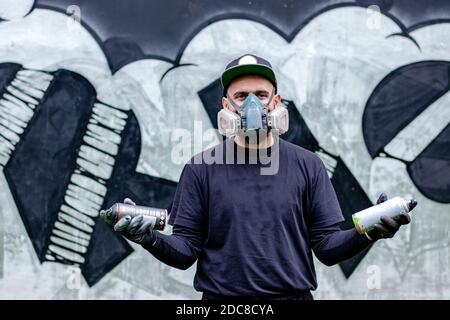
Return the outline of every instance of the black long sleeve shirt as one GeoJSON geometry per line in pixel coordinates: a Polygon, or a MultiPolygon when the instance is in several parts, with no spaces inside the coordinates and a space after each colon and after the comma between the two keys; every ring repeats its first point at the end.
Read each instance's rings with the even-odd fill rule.
{"type": "Polygon", "coordinates": [[[176,268],[185,269],[198,260],[194,287],[199,291],[224,296],[272,296],[314,290],[317,284],[312,252],[326,265],[331,265],[350,258],[372,243],[364,236],[359,235],[355,229],[343,231],[338,226],[344,219],[335,193],[323,163],[315,154],[279,138],[279,143],[266,150],[271,162],[242,163],[237,161],[240,154],[244,153],[247,159],[249,151],[238,146],[230,139],[200,154],[202,158],[215,158],[216,162],[210,163],[194,158],[184,168],[179,182],[170,214],[169,224],[173,225],[173,232],[171,236],[154,231],[151,245],[146,245],[146,249],[160,260],[176,268]],[[223,164],[217,163],[218,159],[223,159],[223,164]]]}
{"type": "MultiPolygon", "coordinates": [[[[201,233],[197,233],[193,230],[182,226],[175,226],[171,235],[164,234],[159,232],[153,232],[151,244],[143,247],[158,259],[168,265],[183,270],[187,269],[194,264],[201,252],[202,238],[201,233]]],[[[310,235],[311,247],[318,260],[327,266],[331,266],[351,258],[365,249],[373,243],[364,236],[357,233],[356,229],[341,230],[338,223],[327,228],[317,231],[310,235]]]]}

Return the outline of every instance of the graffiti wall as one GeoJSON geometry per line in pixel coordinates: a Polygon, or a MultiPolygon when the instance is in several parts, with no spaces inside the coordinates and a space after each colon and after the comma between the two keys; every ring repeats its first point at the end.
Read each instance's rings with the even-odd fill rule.
{"type": "Polygon", "coordinates": [[[316,260],[319,288],[314,294],[316,299],[450,299],[450,19],[450,5],[437,0],[435,10],[424,0],[408,6],[404,1],[228,1],[223,3],[208,1],[120,1],[8,1],[0,3],[0,299],[197,299],[201,296],[192,287],[195,265],[186,271],[177,270],[161,263],[143,249],[119,236],[98,218],[98,211],[128,196],[140,204],[169,209],[184,164],[192,155],[222,141],[216,130],[221,91],[219,75],[229,61],[245,53],[254,53],[271,60],[279,80],[279,90],[290,113],[290,129],[282,138],[315,152],[324,161],[346,219],[342,228],[352,228],[351,214],[373,204],[381,192],[417,198],[419,205],[414,211],[411,224],[401,229],[394,239],[380,241],[355,257],[332,267],[326,267],[316,260]]]}

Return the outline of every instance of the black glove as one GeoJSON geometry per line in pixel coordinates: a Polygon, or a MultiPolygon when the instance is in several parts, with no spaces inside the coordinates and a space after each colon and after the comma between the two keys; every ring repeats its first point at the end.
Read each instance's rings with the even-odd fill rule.
{"type": "MultiPolygon", "coordinates": [[[[411,220],[410,216],[407,212],[406,214],[401,214],[398,218],[394,219],[387,216],[380,216],[381,223],[374,224],[374,228],[366,233],[367,239],[375,241],[381,239],[392,238],[402,225],[409,224],[411,220]]],[[[382,193],[377,200],[377,205],[388,200],[387,194],[382,193]]]]}
{"type": "MultiPolygon", "coordinates": [[[[142,245],[151,245],[153,241],[153,232],[150,227],[155,220],[150,217],[141,215],[133,218],[129,216],[125,216],[120,219],[114,226],[114,230],[129,240],[142,245]]],[[[136,205],[131,199],[127,198],[124,201],[125,204],[136,205]]]]}

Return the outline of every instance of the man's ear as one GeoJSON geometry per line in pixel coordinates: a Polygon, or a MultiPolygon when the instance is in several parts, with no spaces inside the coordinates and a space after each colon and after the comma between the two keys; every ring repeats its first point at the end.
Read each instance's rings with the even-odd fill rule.
{"type": "Polygon", "coordinates": [[[276,94],[274,97],[274,105],[277,106],[280,102],[281,104],[282,98],[280,94],[276,94]]]}
{"type": "Polygon", "coordinates": [[[273,98],[273,104],[272,102],[269,106],[269,112],[273,111],[278,105],[280,102],[281,104],[282,99],[280,94],[276,94],[273,98]]]}
{"type": "Polygon", "coordinates": [[[222,107],[226,109],[228,108],[228,105],[229,103],[226,97],[222,97],[221,103],[222,101],[222,107]]]}

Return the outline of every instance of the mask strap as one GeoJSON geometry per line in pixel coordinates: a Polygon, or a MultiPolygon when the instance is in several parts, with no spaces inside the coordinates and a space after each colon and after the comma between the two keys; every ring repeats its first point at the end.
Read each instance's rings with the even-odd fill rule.
{"type": "Polygon", "coordinates": [[[272,91],[271,96],[268,103],[267,102],[266,106],[267,108],[269,104],[270,105],[271,102],[274,97],[275,93],[274,95],[275,91],[275,87],[274,86],[272,91]]]}
{"type": "Polygon", "coordinates": [[[236,110],[237,111],[241,110],[240,109],[240,107],[227,95],[227,99],[230,103],[236,110]]]}

